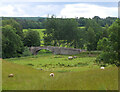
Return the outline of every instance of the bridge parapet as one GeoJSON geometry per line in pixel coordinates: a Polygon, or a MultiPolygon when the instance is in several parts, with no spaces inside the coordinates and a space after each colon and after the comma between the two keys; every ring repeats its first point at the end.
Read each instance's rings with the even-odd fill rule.
{"type": "Polygon", "coordinates": [[[32,54],[36,55],[38,51],[42,50],[43,49],[49,50],[50,51],[54,54],[65,54],[69,55],[78,54],[83,51],[80,49],[71,48],[61,47],[47,46],[40,46],[38,47],[29,47],[31,52],[32,52],[32,54]]]}

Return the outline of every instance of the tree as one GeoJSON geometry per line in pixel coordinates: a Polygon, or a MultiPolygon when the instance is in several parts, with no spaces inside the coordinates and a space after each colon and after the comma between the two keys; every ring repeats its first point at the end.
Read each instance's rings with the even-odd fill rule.
{"type": "Polygon", "coordinates": [[[22,55],[24,56],[28,56],[32,55],[32,54],[29,49],[28,47],[24,47],[24,50],[22,55]]]}
{"type": "Polygon", "coordinates": [[[11,26],[9,25],[7,25],[3,27],[2,30],[2,57],[4,58],[8,58],[13,57],[20,56],[20,55],[22,52],[23,48],[23,44],[21,40],[21,37],[17,34],[15,33],[16,29],[15,29],[11,26]]]}
{"type": "Polygon", "coordinates": [[[78,19],[77,20],[79,24],[77,25],[79,26],[82,27],[80,26],[85,26],[88,20],[87,18],[81,17],[78,19]]]}
{"type": "Polygon", "coordinates": [[[94,31],[90,26],[87,31],[87,50],[89,51],[97,49],[96,48],[95,43],[96,39],[96,35],[94,31]]]}
{"type": "Polygon", "coordinates": [[[2,26],[4,26],[8,25],[12,26],[15,30],[14,30],[16,34],[18,34],[22,39],[23,37],[23,31],[22,27],[18,22],[13,19],[6,19],[2,21],[2,26]]]}
{"type": "Polygon", "coordinates": [[[29,46],[27,47],[36,46],[40,46],[40,37],[39,32],[29,29],[28,30],[25,34],[24,42],[24,46],[29,46]]]}
{"type": "Polygon", "coordinates": [[[120,64],[120,60],[119,62],[118,54],[120,50],[119,50],[118,46],[120,46],[119,40],[120,40],[119,36],[118,35],[120,28],[120,20],[118,19],[117,18],[116,22],[115,22],[108,28],[109,34],[108,38],[104,38],[101,40],[99,40],[98,45],[98,49],[100,46],[103,51],[97,59],[100,63],[101,61],[105,63],[112,64],[116,64],[118,67],[120,64]]]}
{"type": "Polygon", "coordinates": [[[100,38],[107,37],[108,39],[108,30],[109,26],[106,24],[101,36],[103,36],[100,38]]]}
{"type": "Polygon", "coordinates": [[[74,48],[76,45],[76,48],[80,48],[83,49],[84,47],[85,42],[86,44],[86,34],[85,29],[81,28],[78,28],[78,30],[76,32],[74,44],[75,45],[74,48]]]}
{"type": "Polygon", "coordinates": [[[109,43],[110,46],[109,41],[109,39],[105,37],[104,37],[98,41],[97,48],[98,50],[109,51],[111,49],[107,47],[109,43]]]}
{"type": "MultiPolygon", "coordinates": [[[[94,29],[94,33],[92,32],[94,34],[95,34],[94,38],[95,36],[94,40],[95,38],[94,47],[91,47],[88,43],[88,47],[91,48],[95,48],[91,50],[96,50],[97,48],[97,43],[101,37],[103,30],[103,28],[95,21],[91,19],[90,18],[87,22],[85,28],[86,26],[86,31],[88,31],[90,27],[93,31],[94,29]]],[[[92,33],[90,33],[90,34],[91,34],[92,33]]]]}
{"type": "Polygon", "coordinates": [[[46,27],[46,31],[43,33],[45,34],[44,39],[45,44],[44,42],[44,44],[54,45],[55,46],[59,46],[63,43],[67,43],[67,45],[68,47],[68,44],[72,44],[74,42],[77,28],[78,24],[75,19],[69,19],[55,18],[55,16],[50,17],[52,18],[47,18],[46,22],[45,23],[46,27]]]}
{"type": "Polygon", "coordinates": [[[101,18],[98,16],[94,16],[93,18],[98,24],[101,18]]]}

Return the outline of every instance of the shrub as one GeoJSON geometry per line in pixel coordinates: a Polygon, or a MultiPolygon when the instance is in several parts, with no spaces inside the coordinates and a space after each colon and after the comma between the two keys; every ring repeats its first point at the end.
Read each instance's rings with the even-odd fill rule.
{"type": "Polygon", "coordinates": [[[104,63],[113,64],[118,63],[114,60],[117,60],[118,56],[117,53],[113,52],[105,52],[101,53],[97,58],[96,61],[99,63],[104,63]]]}
{"type": "Polygon", "coordinates": [[[24,48],[23,56],[31,56],[32,54],[29,50],[29,48],[27,47],[24,48]]]}

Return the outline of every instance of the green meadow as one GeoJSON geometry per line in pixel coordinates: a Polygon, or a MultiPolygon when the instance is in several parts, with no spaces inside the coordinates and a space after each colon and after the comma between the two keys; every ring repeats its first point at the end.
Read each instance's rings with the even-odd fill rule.
{"type": "Polygon", "coordinates": [[[119,45],[117,37],[119,38],[117,34],[120,28],[115,25],[120,25],[120,20],[116,17],[112,17],[100,18],[99,16],[95,16],[92,18],[87,18],[76,16],[76,18],[68,18],[67,16],[63,18],[59,18],[55,15],[50,15],[44,18],[42,17],[34,18],[36,17],[12,17],[14,18],[6,17],[2,17],[2,50],[1,48],[2,53],[0,56],[0,62],[2,59],[2,63],[0,63],[0,67],[2,71],[0,71],[0,85],[0,90],[4,90],[13,92],[15,90],[33,90],[31,91],[37,90],[41,90],[45,91],[50,90],[71,90],[74,92],[74,90],[90,90],[98,92],[101,90],[104,92],[109,92],[109,90],[113,91],[114,90],[118,91],[118,68],[120,64],[118,57],[118,52],[117,45],[119,45]],[[78,54],[76,55],[56,55],[52,53],[63,54],[63,50],[65,54],[78,54]],[[54,76],[50,76],[51,73],[54,73],[54,76]],[[47,46],[57,46],[55,47],[45,47],[47,46]],[[64,49],[59,47],[66,47],[64,49]],[[28,30],[34,30],[29,32],[28,30]],[[46,46],[44,47],[38,47],[40,46],[46,46]],[[69,58],[72,57],[72,59],[69,58]]]}
{"type": "Polygon", "coordinates": [[[77,27],[83,29],[86,27],[82,26],[84,27],[77,27]]]}
{"type": "Polygon", "coordinates": [[[23,57],[17,58],[3,59],[3,70],[2,74],[3,80],[3,89],[6,90],[51,90],[117,90],[118,88],[118,68],[115,66],[111,65],[107,65],[104,70],[102,70],[100,69],[100,65],[96,64],[95,60],[98,53],[92,53],[84,52],[78,55],[73,55],[71,56],[76,56],[78,57],[71,60],[68,60],[68,56],[70,55],[55,55],[49,52],[40,51],[38,54],[39,55],[33,56],[23,57]],[[50,77],[49,75],[52,71],[55,75],[54,77],[50,77]],[[14,77],[9,77],[7,76],[11,73],[15,74],[14,75],[14,77]]]}

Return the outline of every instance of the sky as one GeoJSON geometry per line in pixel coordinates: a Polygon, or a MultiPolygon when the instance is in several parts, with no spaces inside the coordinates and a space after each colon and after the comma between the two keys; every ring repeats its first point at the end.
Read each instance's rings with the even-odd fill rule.
{"type": "Polygon", "coordinates": [[[58,1],[53,0],[51,1],[47,0],[41,1],[30,0],[29,2],[21,0],[20,1],[20,2],[14,0],[7,2],[7,0],[5,0],[0,3],[0,16],[9,17],[47,17],[48,15],[50,16],[54,14],[56,17],[60,17],[73,18],[78,17],[93,18],[94,16],[98,16],[102,18],[109,17],[118,17],[118,2],[114,0],[115,1],[109,0],[111,2],[101,2],[103,1],[99,2],[94,0],[94,2],[90,2],[90,0],[85,0],[83,3],[83,0],[75,0],[71,1],[65,0],[67,1],[60,0],[62,1],[56,0],[58,1]]]}

